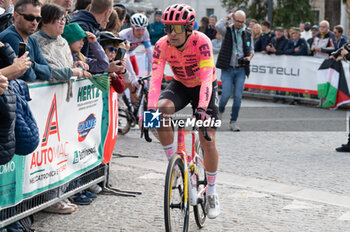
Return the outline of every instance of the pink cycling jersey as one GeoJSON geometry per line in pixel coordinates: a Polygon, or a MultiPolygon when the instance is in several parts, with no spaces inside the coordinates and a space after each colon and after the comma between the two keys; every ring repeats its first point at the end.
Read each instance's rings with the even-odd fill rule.
{"type": "Polygon", "coordinates": [[[176,48],[170,45],[167,36],[162,37],[155,45],[153,53],[152,70],[152,75],[149,93],[148,109],[156,109],[161,89],[161,85],[164,72],[165,62],[168,62],[174,74],[174,79],[180,82],[187,87],[192,87],[201,86],[200,89],[198,108],[202,108],[206,110],[210,101],[212,92],[212,82],[216,80],[216,70],[214,64],[212,44],[209,38],[204,34],[195,30],[188,40],[189,40],[184,51],[180,51],[176,48]]]}

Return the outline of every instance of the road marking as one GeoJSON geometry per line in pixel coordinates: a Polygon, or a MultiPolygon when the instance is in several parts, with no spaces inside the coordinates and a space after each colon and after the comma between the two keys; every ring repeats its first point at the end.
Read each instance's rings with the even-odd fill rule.
{"type": "Polygon", "coordinates": [[[342,215],[342,216],[337,219],[337,220],[344,221],[350,221],[350,212],[348,212],[342,215]]]}
{"type": "Polygon", "coordinates": [[[288,205],[283,208],[285,210],[304,209],[320,208],[323,206],[312,204],[309,203],[296,200],[292,200],[294,201],[292,203],[288,205]]]}
{"type": "Polygon", "coordinates": [[[139,177],[139,179],[164,179],[164,174],[156,173],[150,173],[139,177]]]}
{"type": "Polygon", "coordinates": [[[259,198],[270,197],[271,195],[255,192],[242,190],[240,191],[236,191],[232,196],[232,197],[239,198],[239,197],[246,198],[259,198]]]}
{"type": "MultiPolygon", "coordinates": [[[[287,197],[294,198],[301,200],[305,200],[338,206],[343,207],[350,208],[350,197],[313,189],[297,186],[284,184],[275,182],[248,177],[240,176],[225,172],[219,172],[217,178],[217,183],[232,186],[239,187],[244,189],[248,189],[271,194],[276,194],[287,197]]],[[[132,158],[122,158],[115,162],[119,165],[130,166],[138,168],[152,170],[159,173],[165,173],[167,166],[167,162],[163,161],[155,161],[147,159],[141,158],[136,159],[132,158]]]]}

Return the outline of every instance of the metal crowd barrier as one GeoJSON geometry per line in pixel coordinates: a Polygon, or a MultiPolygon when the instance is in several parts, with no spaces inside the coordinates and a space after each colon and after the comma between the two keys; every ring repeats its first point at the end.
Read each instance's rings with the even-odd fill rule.
{"type": "Polygon", "coordinates": [[[21,219],[31,215],[44,209],[60,201],[67,198],[92,186],[98,183],[106,182],[108,174],[109,169],[107,164],[102,164],[87,172],[63,185],[69,185],[63,193],[60,185],[59,186],[41,193],[28,199],[26,199],[14,206],[0,210],[0,229],[8,225],[21,219]]]}

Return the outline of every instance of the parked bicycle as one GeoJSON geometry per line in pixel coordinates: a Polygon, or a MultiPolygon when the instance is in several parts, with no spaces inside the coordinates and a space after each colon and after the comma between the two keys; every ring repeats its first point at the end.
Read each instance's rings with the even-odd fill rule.
{"type": "Polygon", "coordinates": [[[118,122],[118,133],[122,135],[124,135],[129,132],[130,128],[135,127],[138,123],[139,117],[139,111],[141,110],[141,106],[143,111],[147,110],[148,93],[149,89],[149,85],[148,83],[151,76],[147,76],[141,77],[139,79],[140,89],[139,94],[138,96],[135,104],[132,104],[129,99],[126,95],[124,91],[121,98],[122,102],[119,101],[118,122]]]}
{"type": "MultiPolygon", "coordinates": [[[[206,220],[206,200],[207,180],[206,171],[204,163],[203,151],[199,139],[198,128],[194,127],[190,131],[182,127],[178,127],[178,131],[177,150],[170,160],[168,164],[165,180],[164,199],[164,213],[165,227],[166,231],[188,231],[189,225],[189,210],[190,206],[193,206],[194,215],[197,226],[201,229],[204,225],[206,220]],[[191,134],[192,138],[191,154],[188,154],[186,150],[185,137],[186,134],[191,134]]],[[[209,141],[211,140],[205,127],[201,127],[204,137],[209,141]]],[[[148,130],[145,130],[144,134],[147,141],[152,141],[149,137],[148,130]]]]}

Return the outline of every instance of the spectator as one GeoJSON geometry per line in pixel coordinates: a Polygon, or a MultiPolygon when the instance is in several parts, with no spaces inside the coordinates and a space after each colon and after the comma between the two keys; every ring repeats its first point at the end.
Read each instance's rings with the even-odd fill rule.
{"type": "Polygon", "coordinates": [[[117,25],[116,31],[119,32],[121,29],[123,25],[126,18],[127,12],[126,7],[122,4],[121,4],[117,3],[119,4],[114,4],[113,6],[115,11],[116,11],[119,21],[117,25]],[[120,23],[120,27],[119,25],[120,23]]]}
{"type": "Polygon", "coordinates": [[[325,20],[324,20],[319,23],[319,32],[314,39],[311,49],[314,52],[314,56],[320,58],[327,59],[332,52],[336,50],[336,38],[334,33],[329,30],[329,22],[325,20]]]}
{"type": "MultiPolygon", "coordinates": [[[[98,37],[99,34],[102,29],[105,29],[109,19],[110,15],[112,12],[112,0],[92,0],[89,10],[81,10],[76,13],[72,18],[71,22],[75,22],[79,24],[81,28],[85,31],[91,32],[93,34],[98,37]]],[[[93,58],[93,55],[89,48],[89,42],[85,41],[83,47],[81,51],[85,57],[93,58]]],[[[103,66],[96,72],[104,72],[109,67],[103,66]]]]}
{"type": "Polygon", "coordinates": [[[72,9],[71,9],[73,4],[73,0],[53,0],[53,4],[54,3],[64,8],[65,12],[64,17],[65,23],[66,25],[70,23],[71,17],[69,14],[72,9]]]}
{"type": "Polygon", "coordinates": [[[119,18],[117,13],[116,10],[112,10],[112,12],[110,16],[109,21],[106,26],[105,30],[108,31],[109,31],[115,34],[118,34],[122,25],[122,23],[119,18]]]}
{"type": "Polygon", "coordinates": [[[253,31],[254,25],[257,24],[257,20],[253,19],[252,18],[249,22],[249,27],[248,28],[252,31],[253,31]]]}
{"type": "Polygon", "coordinates": [[[310,22],[306,22],[304,26],[304,30],[305,31],[301,32],[301,38],[305,39],[305,41],[306,41],[312,37],[311,24],[310,22]]]}
{"type": "Polygon", "coordinates": [[[304,32],[305,26],[305,25],[302,21],[299,25],[299,29],[300,33],[304,32]]]}
{"type": "Polygon", "coordinates": [[[283,28],[281,27],[276,27],[275,32],[276,36],[272,39],[271,43],[267,46],[267,50],[269,54],[273,54],[280,55],[284,54],[284,51],[287,45],[288,41],[287,37],[286,39],[283,33],[283,28]]]}
{"type": "Polygon", "coordinates": [[[48,80],[51,76],[51,69],[42,54],[38,43],[36,39],[31,36],[37,29],[38,25],[41,20],[40,11],[41,13],[41,3],[37,0],[18,0],[14,8],[14,24],[5,30],[0,34],[0,41],[10,44],[14,51],[18,53],[18,47],[19,42],[24,42],[27,44],[27,48],[32,65],[25,73],[21,78],[26,81],[34,81],[38,79],[43,80],[48,80]]]}
{"type": "Polygon", "coordinates": [[[128,14],[126,14],[124,22],[122,28],[121,26],[121,31],[125,29],[127,29],[131,27],[130,19],[130,15],[128,14]]]}
{"type": "Polygon", "coordinates": [[[150,35],[151,44],[154,45],[159,39],[165,35],[164,29],[164,25],[161,21],[162,13],[162,11],[158,10],[155,13],[155,22],[151,24],[148,26],[148,30],[150,35]]]}
{"type": "Polygon", "coordinates": [[[269,43],[270,45],[272,38],[276,35],[270,30],[271,24],[269,21],[266,20],[261,23],[262,31],[263,32],[258,39],[255,44],[255,51],[258,52],[262,52],[260,53],[265,54],[267,53],[266,48],[269,43]]]}
{"type": "Polygon", "coordinates": [[[14,7],[12,3],[12,0],[4,0],[0,1],[0,7],[4,9],[5,11],[4,13],[0,15],[0,32],[1,32],[13,24],[13,17],[14,7]]]}
{"type": "Polygon", "coordinates": [[[303,55],[307,55],[307,44],[305,40],[301,38],[300,37],[300,30],[299,30],[296,28],[292,33],[292,39],[289,40],[286,48],[285,53],[287,55],[296,55],[294,56],[303,55]]]}
{"type": "MultiPolygon", "coordinates": [[[[112,33],[108,31],[104,31],[106,32],[101,32],[100,37],[100,43],[109,59],[110,63],[111,62],[115,61],[118,49],[125,49],[126,51],[126,46],[123,39],[117,37],[112,33]]],[[[125,57],[121,60],[116,60],[118,65],[119,70],[114,70],[117,71],[109,74],[112,78],[111,84],[117,93],[122,93],[125,89],[125,85],[123,80],[124,78],[128,78],[129,75],[125,67],[126,63],[125,62],[126,58],[125,57]]]]}
{"type": "Polygon", "coordinates": [[[288,29],[284,29],[284,35],[289,41],[290,37],[290,34],[288,29]]]}
{"type": "Polygon", "coordinates": [[[205,30],[209,23],[209,18],[205,16],[206,17],[202,17],[200,21],[200,25],[198,31],[203,32],[201,33],[205,33],[205,30]]]}
{"type": "Polygon", "coordinates": [[[333,31],[336,37],[336,44],[337,48],[339,48],[343,46],[343,45],[347,43],[346,39],[343,36],[343,32],[344,30],[342,26],[340,25],[336,25],[338,26],[335,26],[333,31]]]}
{"type": "Polygon", "coordinates": [[[63,34],[65,22],[65,9],[57,5],[53,4],[45,4],[42,8],[42,21],[39,26],[40,30],[33,35],[38,41],[40,45],[43,55],[49,64],[52,70],[52,77],[59,80],[69,80],[72,76],[85,77],[91,77],[91,74],[86,70],[82,70],[77,67],[79,65],[78,63],[74,64],[72,54],[70,50],[69,46],[67,42],[61,35],[63,34]]]}
{"type": "MultiPolygon", "coordinates": [[[[311,29],[312,34],[312,38],[308,39],[307,41],[310,48],[311,48],[313,43],[314,39],[319,31],[319,27],[317,25],[313,25],[311,29]]],[[[313,51],[311,51],[310,54],[312,56],[314,55],[313,51]]]]}
{"type": "Polygon", "coordinates": [[[256,42],[262,33],[262,29],[260,24],[256,23],[253,28],[252,33],[252,35],[254,46],[256,42]]]}
{"type": "Polygon", "coordinates": [[[234,85],[234,98],[231,115],[230,124],[230,129],[233,131],[241,131],[237,124],[238,116],[241,104],[241,100],[244,88],[245,76],[249,74],[249,63],[254,54],[254,49],[252,43],[252,37],[249,29],[245,28],[246,14],[240,10],[234,13],[232,13],[227,17],[220,20],[216,25],[216,29],[224,38],[221,51],[220,51],[216,66],[222,70],[222,74],[221,78],[222,82],[222,93],[219,104],[219,119],[225,111],[225,107],[231,95],[232,89],[232,85],[234,85]],[[235,24],[225,27],[225,25],[230,18],[233,18],[235,24]]]}
{"type": "Polygon", "coordinates": [[[193,27],[193,30],[199,30],[199,26],[197,21],[195,21],[195,23],[193,27]]]}
{"type": "Polygon", "coordinates": [[[205,33],[210,39],[211,40],[215,39],[215,37],[216,33],[217,33],[215,29],[215,25],[217,22],[217,16],[212,14],[212,15],[209,16],[209,23],[205,29],[205,33]]]}
{"type": "Polygon", "coordinates": [[[91,0],[77,0],[75,3],[75,7],[74,11],[81,10],[86,10],[91,3],[91,0]]]}
{"type": "Polygon", "coordinates": [[[213,49],[213,53],[216,54],[218,54],[220,51],[222,44],[222,37],[220,33],[216,33],[216,35],[215,39],[212,40],[213,49]]]}
{"type": "Polygon", "coordinates": [[[96,73],[102,70],[107,66],[107,70],[109,66],[109,61],[103,49],[97,41],[96,36],[90,32],[86,32],[76,23],[72,23],[64,27],[64,31],[62,37],[66,39],[70,47],[73,57],[74,62],[81,61],[89,66],[88,67],[80,62],[82,69],[88,70],[92,73],[96,73]],[[81,46],[84,42],[85,37],[88,42],[94,58],[85,57],[81,52],[82,46],[81,46]]]}

